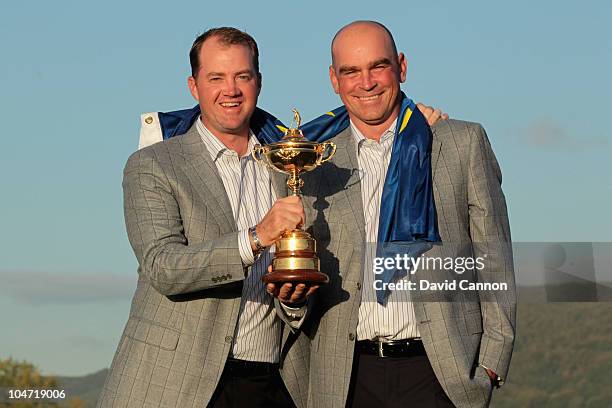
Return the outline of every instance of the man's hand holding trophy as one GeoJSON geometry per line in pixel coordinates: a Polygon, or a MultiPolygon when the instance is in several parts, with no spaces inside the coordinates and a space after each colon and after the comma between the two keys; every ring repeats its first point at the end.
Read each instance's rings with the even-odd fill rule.
{"type": "MultiPolygon", "coordinates": [[[[268,292],[283,301],[291,303],[299,302],[312,293],[320,285],[329,281],[328,276],[319,270],[319,260],[316,254],[316,241],[299,226],[291,230],[286,230],[275,243],[275,254],[268,272],[262,279],[267,285],[268,292]]],[[[302,173],[313,170],[333,156],[336,148],[335,144],[331,142],[318,143],[307,140],[299,129],[301,119],[297,110],[293,108],[295,126],[288,129],[280,141],[263,146],[258,145],[252,150],[254,159],[265,164],[275,170],[289,175],[287,185],[291,191],[290,201],[294,197],[299,198],[304,181],[299,177],[302,173]]]]}

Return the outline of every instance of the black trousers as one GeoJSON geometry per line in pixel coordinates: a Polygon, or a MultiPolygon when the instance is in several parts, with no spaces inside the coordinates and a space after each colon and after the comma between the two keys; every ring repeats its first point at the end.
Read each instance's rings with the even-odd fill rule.
{"type": "Polygon", "coordinates": [[[286,388],[278,370],[278,365],[263,363],[242,362],[238,360],[228,360],[216,389],[207,407],[212,408],[292,408],[296,407],[286,388]]]}
{"type": "Polygon", "coordinates": [[[354,359],[350,385],[347,402],[347,407],[354,408],[376,408],[415,407],[421,408],[436,407],[453,408],[454,406],[439,383],[428,360],[427,356],[401,357],[380,357],[375,355],[361,354],[356,350],[354,359]]]}

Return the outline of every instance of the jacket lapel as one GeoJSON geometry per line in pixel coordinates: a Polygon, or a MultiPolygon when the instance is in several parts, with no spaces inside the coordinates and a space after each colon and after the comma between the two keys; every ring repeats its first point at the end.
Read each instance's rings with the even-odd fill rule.
{"type": "MultiPolygon", "coordinates": [[[[330,185],[331,191],[339,191],[341,196],[343,196],[350,207],[352,219],[345,219],[345,225],[351,225],[355,226],[361,237],[361,242],[365,242],[365,225],[360,182],[360,177],[358,161],[356,154],[356,145],[349,128],[347,128],[332,140],[337,146],[336,153],[332,161],[335,166],[330,166],[331,172],[328,179],[330,185]],[[340,174],[342,170],[350,172],[348,179],[340,174]]],[[[337,200],[334,204],[337,206],[337,200]]]]}
{"type": "Polygon", "coordinates": [[[194,124],[187,133],[180,137],[180,143],[185,159],[185,170],[186,174],[190,179],[196,194],[198,193],[219,225],[222,233],[234,232],[237,231],[236,223],[234,219],[230,202],[216,167],[194,124]]]}
{"type": "Polygon", "coordinates": [[[270,167],[266,166],[269,173],[271,182],[277,198],[287,197],[288,193],[288,188],[286,183],[287,179],[287,175],[275,170],[271,169],[270,167]]]}
{"type": "Polygon", "coordinates": [[[432,180],[435,178],[437,163],[440,155],[441,147],[441,138],[436,137],[436,130],[441,128],[435,126],[431,128],[432,134],[432,141],[431,158],[432,180]]]}

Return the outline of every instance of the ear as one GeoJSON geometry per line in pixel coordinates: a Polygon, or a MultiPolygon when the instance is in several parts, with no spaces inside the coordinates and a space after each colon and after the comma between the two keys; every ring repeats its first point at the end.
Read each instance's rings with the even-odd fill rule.
{"type": "Polygon", "coordinates": [[[197,87],[196,79],[192,76],[188,76],[188,86],[191,94],[193,98],[197,101],[199,101],[199,93],[197,87]]]}
{"type": "Polygon", "coordinates": [[[330,65],[329,70],[329,75],[332,86],[336,94],[339,94],[339,86],[338,81],[333,65],[330,65]]]}
{"type": "Polygon", "coordinates": [[[257,95],[259,96],[260,93],[262,88],[262,75],[259,71],[257,74],[258,86],[258,90],[257,95]]]}
{"type": "Polygon", "coordinates": [[[400,82],[403,83],[405,82],[407,74],[407,61],[404,54],[401,51],[398,55],[398,59],[400,71],[400,82]]]}

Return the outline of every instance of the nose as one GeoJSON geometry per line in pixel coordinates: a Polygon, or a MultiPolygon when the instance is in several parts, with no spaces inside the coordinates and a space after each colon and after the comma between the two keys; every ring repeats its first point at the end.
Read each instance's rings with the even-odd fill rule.
{"type": "Polygon", "coordinates": [[[223,92],[225,96],[235,97],[240,95],[240,90],[234,78],[228,78],[225,82],[225,86],[223,92]]]}
{"type": "Polygon", "coordinates": [[[362,73],[361,78],[361,86],[364,90],[368,91],[372,89],[376,86],[376,84],[372,77],[372,76],[369,71],[366,70],[362,73]]]}

